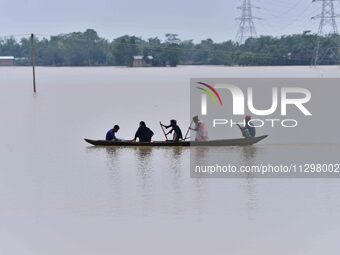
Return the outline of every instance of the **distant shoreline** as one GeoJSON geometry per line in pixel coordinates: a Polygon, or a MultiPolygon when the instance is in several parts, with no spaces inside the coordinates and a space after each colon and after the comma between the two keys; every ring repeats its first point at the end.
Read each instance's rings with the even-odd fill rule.
{"type": "MultiPolygon", "coordinates": [[[[236,66],[214,65],[179,65],[175,67],[156,67],[158,66],[150,67],[139,67],[117,66],[100,66],[96,65],[92,66],[56,66],[38,65],[35,67],[40,68],[109,68],[134,69],[143,69],[147,70],[152,69],[173,69],[190,67],[205,68],[209,67],[210,68],[243,68],[247,69],[252,68],[291,68],[295,67],[300,68],[305,67],[318,69],[319,68],[336,67],[340,68],[340,64],[336,64],[332,65],[320,65],[316,67],[311,65],[275,65],[269,66],[271,65],[264,66],[266,65],[250,66],[236,66]]],[[[0,66],[0,68],[31,68],[31,66],[26,65],[18,66],[20,65],[16,65],[12,66],[0,66]]]]}
{"type": "Polygon", "coordinates": [[[165,41],[156,37],[145,40],[140,37],[127,35],[116,38],[110,41],[100,37],[94,29],[88,29],[84,32],[76,32],[52,36],[50,38],[24,37],[19,40],[12,38],[6,38],[0,41],[0,57],[10,56],[15,59],[14,64],[18,66],[31,64],[31,52],[35,51],[35,62],[37,66],[110,66],[159,67],[183,65],[204,65],[245,66],[298,66],[321,65],[340,65],[340,35],[332,34],[325,36],[319,36],[306,31],[301,34],[286,35],[281,37],[263,36],[256,38],[248,38],[244,43],[240,44],[231,40],[218,43],[209,38],[196,43],[191,40],[181,40],[177,34],[165,33],[165,41]]]}

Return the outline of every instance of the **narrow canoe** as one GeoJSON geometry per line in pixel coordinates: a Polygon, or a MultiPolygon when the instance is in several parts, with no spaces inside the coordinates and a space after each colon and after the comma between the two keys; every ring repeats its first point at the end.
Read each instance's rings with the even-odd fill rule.
{"type": "Polygon", "coordinates": [[[97,140],[85,139],[85,141],[92,145],[99,146],[123,146],[121,147],[130,146],[150,146],[161,147],[184,146],[243,146],[252,145],[266,138],[267,135],[251,138],[232,139],[218,140],[213,140],[204,142],[184,141],[180,141],[176,142],[172,141],[164,141],[142,142],[117,142],[102,140],[97,140]]]}

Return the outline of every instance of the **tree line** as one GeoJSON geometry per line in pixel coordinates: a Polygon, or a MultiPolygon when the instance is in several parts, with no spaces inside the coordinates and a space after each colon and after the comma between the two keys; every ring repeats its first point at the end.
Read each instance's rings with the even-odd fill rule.
{"type": "MultiPolygon", "coordinates": [[[[132,66],[133,56],[142,55],[146,60],[148,56],[153,56],[153,66],[199,65],[253,66],[258,65],[310,65],[318,44],[320,49],[318,54],[319,64],[340,64],[340,36],[335,34],[320,37],[307,31],[301,34],[288,35],[279,37],[263,36],[246,40],[242,45],[230,40],[218,43],[209,38],[196,44],[193,40],[182,40],[175,34],[166,33],[164,41],[156,37],[145,40],[139,37],[126,35],[116,38],[111,41],[100,37],[95,30],[89,29],[84,32],[77,32],[53,36],[49,38],[35,39],[34,43],[36,51],[36,64],[43,66],[132,66]]],[[[18,65],[30,64],[31,41],[29,37],[18,40],[11,38],[6,39],[0,39],[0,56],[13,56],[18,59],[18,65]]]]}

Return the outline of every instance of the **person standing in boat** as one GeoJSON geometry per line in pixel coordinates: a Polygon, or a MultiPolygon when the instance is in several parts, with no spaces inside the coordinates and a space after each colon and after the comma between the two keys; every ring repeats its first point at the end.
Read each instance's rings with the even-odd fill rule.
{"type": "Polygon", "coordinates": [[[245,123],[244,127],[243,127],[238,124],[237,124],[241,131],[243,136],[246,138],[250,138],[255,137],[256,133],[256,130],[254,126],[251,121],[251,116],[247,115],[245,118],[245,123]]]}
{"type": "Polygon", "coordinates": [[[169,128],[173,128],[165,135],[171,134],[170,133],[174,132],[173,136],[173,140],[176,141],[183,140],[183,137],[182,132],[180,128],[177,124],[177,121],[173,119],[173,120],[170,121],[170,125],[166,126],[161,123],[161,125],[167,129],[169,128]]]}
{"type": "Polygon", "coordinates": [[[120,140],[116,138],[116,134],[120,128],[118,125],[114,125],[113,129],[111,129],[107,132],[106,136],[106,140],[109,141],[116,141],[120,140]]]}
{"type": "Polygon", "coordinates": [[[132,141],[132,142],[136,142],[137,138],[139,139],[139,142],[151,142],[152,137],[154,134],[152,130],[146,126],[145,122],[143,121],[142,120],[139,124],[139,127],[137,131],[136,132],[135,137],[132,141]]]}
{"type": "Polygon", "coordinates": [[[195,127],[193,128],[190,127],[189,129],[194,131],[196,132],[196,136],[195,141],[201,142],[203,141],[207,141],[208,139],[208,130],[206,124],[200,120],[199,120],[198,116],[194,116],[193,119],[193,121],[195,125],[195,127]]]}

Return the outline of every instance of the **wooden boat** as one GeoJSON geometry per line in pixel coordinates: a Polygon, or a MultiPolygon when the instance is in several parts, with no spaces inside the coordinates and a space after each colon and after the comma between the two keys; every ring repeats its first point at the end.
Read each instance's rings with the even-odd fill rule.
{"type": "Polygon", "coordinates": [[[186,141],[164,141],[142,142],[135,142],[117,141],[119,142],[114,141],[98,140],[85,139],[85,141],[92,145],[99,146],[119,146],[123,147],[128,146],[148,146],[161,147],[188,146],[206,146],[204,147],[211,146],[243,146],[252,145],[266,138],[268,136],[266,135],[257,137],[249,138],[231,139],[219,140],[213,140],[204,142],[186,141]]]}

